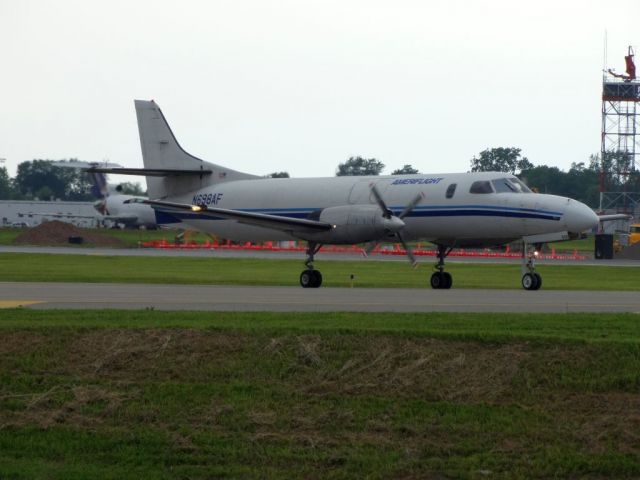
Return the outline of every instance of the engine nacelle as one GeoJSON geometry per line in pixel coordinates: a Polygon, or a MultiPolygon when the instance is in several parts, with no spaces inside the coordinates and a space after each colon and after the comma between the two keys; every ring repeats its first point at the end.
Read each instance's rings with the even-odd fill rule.
{"type": "Polygon", "coordinates": [[[384,218],[381,209],[375,205],[345,205],[334,207],[328,207],[313,215],[313,219],[328,223],[335,227],[330,231],[310,235],[309,239],[320,243],[339,244],[353,244],[379,240],[395,231],[403,226],[403,222],[395,217],[388,219],[384,218]],[[397,221],[402,224],[398,226],[397,221]]]}

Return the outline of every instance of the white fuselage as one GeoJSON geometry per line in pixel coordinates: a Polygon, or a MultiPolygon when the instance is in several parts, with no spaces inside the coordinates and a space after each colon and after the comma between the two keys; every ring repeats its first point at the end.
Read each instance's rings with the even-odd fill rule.
{"type": "Polygon", "coordinates": [[[131,226],[139,227],[154,228],[157,226],[154,212],[150,206],[138,203],[125,203],[133,199],[142,197],[120,194],[114,194],[106,197],[104,201],[106,209],[106,214],[105,218],[110,219],[116,222],[131,226]]]}
{"type": "MultiPolygon", "coordinates": [[[[164,199],[175,202],[299,218],[309,218],[328,207],[355,205],[377,205],[370,188],[373,183],[394,215],[398,215],[421,192],[425,197],[404,219],[404,237],[411,240],[421,239],[446,245],[488,245],[504,243],[527,236],[566,232],[576,235],[597,226],[598,220],[594,212],[584,204],[564,197],[526,192],[504,192],[470,193],[471,185],[480,181],[488,182],[503,178],[516,178],[509,174],[493,172],[393,176],[284,179],[258,179],[231,181],[210,186],[194,192],[164,199]],[[447,194],[453,184],[457,185],[452,196],[447,194]]],[[[174,212],[161,208],[156,210],[157,223],[175,226],[179,222],[184,226],[238,241],[254,241],[300,239],[311,239],[302,235],[293,236],[285,232],[243,224],[237,221],[212,218],[194,213],[174,212]]]]}

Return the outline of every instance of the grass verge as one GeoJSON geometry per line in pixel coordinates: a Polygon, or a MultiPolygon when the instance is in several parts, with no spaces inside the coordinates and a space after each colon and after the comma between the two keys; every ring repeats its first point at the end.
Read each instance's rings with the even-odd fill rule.
{"type": "MultiPolygon", "coordinates": [[[[283,259],[167,257],[126,257],[95,255],[67,255],[0,253],[0,281],[23,281],[133,283],[181,284],[282,285],[297,286],[303,261],[283,259]]],[[[428,289],[433,259],[428,259],[418,269],[412,269],[404,262],[356,261],[323,261],[320,254],[315,266],[323,272],[323,285],[330,287],[347,287],[354,275],[353,285],[357,287],[411,288],[422,286],[428,289]]],[[[640,291],[640,275],[635,267],[606,267],[579,265],[558,265],[542,264],[537,268],[544,280],[544,289],[640,291]]],[[[475,288],[520,289],[520,266],[512,264],[473,264],[449,263],[446,268],[454,277],[454,288],[475,288]]]]}
{"type": "Polygon", "coordinates": [[[628,478],[640,476],[640,418],[640,330],[637,314],[580,315],[406,314],[298,314],[84,311],[32,311],[19,309],[0,312],[0,478],[430,478],[542,478],[559,477],[628,478]]]}

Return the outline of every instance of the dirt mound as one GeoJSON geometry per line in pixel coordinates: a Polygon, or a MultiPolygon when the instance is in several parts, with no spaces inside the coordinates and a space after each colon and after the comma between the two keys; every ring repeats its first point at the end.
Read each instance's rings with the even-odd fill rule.
{"type": "Polygon", "coordinates": [[[87,230],[81,229],[71,224],[55,220],[44,222],[36,227],[31,228],[26,230],[13,240],[13,244],[20,245],[40,245],[49,246],[70,245],[70,237],[82,239],[81,243],[85,245],[109,247],[125,247],[126,243],[120,239],[103,235],[93,233],[87,230]]]}
{"type": "Polygon", "coordinates": [[[622,250],[614,255],[615,259],[619,259],[640,260],[640,243],[636,243],[636,244],[626,247],[622,250]]]}

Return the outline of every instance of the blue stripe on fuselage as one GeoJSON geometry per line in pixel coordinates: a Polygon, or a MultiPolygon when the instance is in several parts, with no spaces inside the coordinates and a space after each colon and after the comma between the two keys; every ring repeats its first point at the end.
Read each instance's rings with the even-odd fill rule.
{"type": "MultiPolygon", "coordinates": [[[[407,217],[451,217],[472,216],[540,219],[556,221],[560,220],[562,213],[550,211],[522,208],[508,208],[496,206],[468,205],[459,206],[436,206],[416,207],[407,217]]],[[[185,220],[222,220],[222,218],[188,212],[177,211],[173,210],[169,211],[161,210],[156,207],[156,217],[158,223],[176,223],[176,219],[185,220]]],[[[297,208],[286,209],[238,209],[241,211],[276,215],[285,217],[306,219],[311,212],[321,209],[297,208]]],[[[393,214],[398,215],[402,212],[403,208],[399,207],[392,207],[393,214]]]]}

